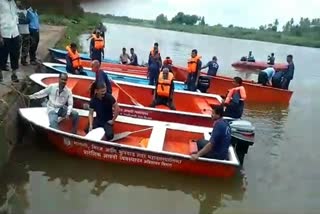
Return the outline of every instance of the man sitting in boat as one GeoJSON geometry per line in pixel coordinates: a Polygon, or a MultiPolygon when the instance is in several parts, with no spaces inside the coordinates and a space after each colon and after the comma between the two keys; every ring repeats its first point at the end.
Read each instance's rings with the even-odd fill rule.
{"type": "Polygon", "coordinates": [[[130,57],[129,54],[126,53],[126,49],[124,46],[122,49],[122,52],[120,56],[120,60],[121,64],[128,64],[129,62],[130,57]]]}
{"type": "Polygon", "coordinates": [[[76,135],[78,127],[79,116],[77,112],[73,110],[73,98],[72,93],[70,89],[65,86],[68,80],[68,77],[66,73],[60,73],[59,78],[59,83],[50,84],[48,87],[40,91],[29,96],[30,99],[38,99],[43,98],[48,96],[49,98],[47,105],[47,109],[49,120],[49,126],[55,129],[59,129],[58,122],[58,118],[60,117],[68,119],[70,115],[72,119],[72,133],[76,135]]]}
{"type": "Polygon", "coordinates": [[[201,68],[201,70],[206,68],[208,67],[207,75],[212,76],[216,76],[217,72],[219,68],[219,66],[217,62],[217,57],[215,56],[213,56],[212,60],[208,62],[205,66],[201,68]]]}
{"type": "MultiPolygon", "coordinates": [[[[92,71],[96,73],[96,77],[95,82],[99,82],[101,81],[105,83],[107,89],[107,93],[112,94],[112,86],[108,77],[107,73],[100,69],[101,64],[100,63],[98,60],[94,60],[92,63],[92,71]]],[[[94,92],[92,89],[91,92],[91,98],[94,94],[94,92]]]]}
{"type": "Polygon", "coordinates": [[[252,56],[252,51],[249,51],[249,56],[248,54],[247,61],[250,62],[255,62],[255,59],[253,55],[252,56]]]}
{"type": "Polygon", "coordinates": [[[213,159],[226,160],[228,159],[228,155],[229,147],[231,143],[231,129],[229,124],[227,121],[223,120],[223,106],[214,106],[212,111],[212,115],[211,116],[214,122],[213,129],[210,140],[209,141],[202,139],[197,141],[198,152],[194,154],[191,155],[191,159],[194,160],[198,159],[200,157],[211,158],[213,159]]]}
{"type": "Polygon", "coordinates": [[[191,53],[191,57],[188,61],[188,66],[187,71],[188,69],[188,75],[186,83],[187,85],[187,90],[192,91],[196,91],[201,69],[202,63],[200,59],[201,59],[201,56],[199,56],[197,50],[195,49],[193,49],[191,53]]]}
{"type": "Polygon", "coordinates": [[[105,43],[103,37],[101,37],[100,32],[99,30],[96,30],[96,33],[91,40],[90,45],[90,54],[91,60],[98,60],[100,63],[102,59],[102,55],[104,55],[104,51],[105,43]]]}
{"type": "Polygon", "coordinates": [[[130,65],[138,66],[138,59],[137,55],[134,51],[134,48],[131,48],[130,51],[131,56],[130,57],[130,65]]]}
{"type": "Polygon", "coordinates": [[[244,102],[246,98],[246,93],[245,89],[242,85],[242,79],[239,77],[234,77],[234,82],[232,83],[236,86],[235,87],[229,90],[226,98],[224,102],[224,104],[226,107],[224,112],[224,116],[234,118],[241,118],[241,117],[243,113],[244,106],[244,102]]]}
{"type": "Polygon", "coordinates": [[[168,68],[164,68],[162,72],[159,75],[158,81],[155,88],[156,92],[155,94],[154,92],[154,99],[150,107],[154,107],[158,105],[164,105],[168,106],[171,110],[176,110],[176,109],[173,103],[174,83],[173,79],[175,78],[171,72],[170,73],[168,68]]]}
{"type": "Polygon", "coordinates": [[[173,73],[172,68],[172,64],[173,64],[172,60],[168,55],[165,60],[164,59],[163,64],[161,68],[161,70],[162,72],[164,68],[168,68],[169,70],[169,72],[173,73]]]}
{"type": "Polygon", "coordinates": [[[258,84],[262,84],[264,86],[268,85],[272,86],[272,79],[276,72],[274,68],[271,66],[269,66],[269,67],[259,72],[258,79],[258,84]]]}
{"type": "Polygon", "coordinates": [[[105,132],[105,138],[106,140],[110,140],[114,137],[113,126],[114,123],[119,113],[119,107],[116,101],[112,95],[105,92],[107,91],[105,83],[102,81],[99,82],[96,82],[95,87],[95,94],[93,98],[91,98],[89,106],[89,124],[88,131],[92,131],[90,130],[100,127],[104,128],[105,132]],[[96,112],[96,116],[94,119],[93,115],[95,111],[96,112]]]}
{"type": "Polygon", "coordinates": [[[66,68],[67,72],[74,74],[86,75],[86,74],[83,70],[82,62],[81,61],[80,56],[77,50],[77,46],[75,43],[71,43],[70,45],[66,47],[67,52],[66,61],[66,68]]]}
{"type": "Polygon", "coordinates": [[[274,65],[275,63],[275,58],[274,53],[271,53],[271,56],[268,56],[267,64],[268,63],[270,65],[274,65]]]}

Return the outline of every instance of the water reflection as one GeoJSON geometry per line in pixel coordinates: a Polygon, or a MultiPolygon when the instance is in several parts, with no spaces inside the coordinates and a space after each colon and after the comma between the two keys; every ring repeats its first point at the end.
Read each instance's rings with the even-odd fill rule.
{"type": "Polygon", "coordinates": [[[183,210],[186,213],[212,213],[221,206],[224,202],[233,201],[241,201],[245,192],[241,189],[241,179],[237,178],[229,180],[213,179],[198,177],[186,176],[174,173],[161,172],[156,170],[112,164],[101,163],[97,161],[83,160],[66,156],[57,151],[53,147],[44,145],[46,141],[42,140],[37,143],[37,146],[30,146],[15,150],[11,160],[5,168],[4,174],[7,176],[0,178],[0,185],[6,188],[1,188],[1,195],[13,194],[9,197],[2,197],[0,203],[2,207],[7,206],[21,209],[14,213],[38,213],[57,210],[66,212],[72,206],[74,211],[84,209],[88,214],[92,211],[98,211],[102,212],[109,203],[104,200],[115,200],[111,198],[118,198],[120,206],[113,204],[114,210],[122,211],[120,204],[125,204],[129,207],[134,207],[131,213],[148,213],[148,204],[144,208],[144,203],[149,203],[153,206],[157,207],[159,203],[163,205],[161,213],[166,212],[172,206],[163,203],[169,199],[175,204],[178,203],[176,208],[178,212],[183,210]],[[59,205],[59,208],[55,208],[50,205],[41,203],[44,200],[53,202],[59,205]],[[189,205],[183,203],[179,205],[179,200],[185,200],[189,201],[189,205]],[[141,205],[139,199],[141,197],[145,199],[141,205]],[[129,195],[135,197],[128,200],[129,195]],[[109,198],[110,190],[113,197],[109,198]],[[185,210],[185,206],[190,208],[190,210],[185,210]],[[92,210],[93,205],[98,206],[92,210]],[[17,197],[20,200],[12,200],[17,197]],[[194,203],[190,203],[192,198],[194,203]]]}

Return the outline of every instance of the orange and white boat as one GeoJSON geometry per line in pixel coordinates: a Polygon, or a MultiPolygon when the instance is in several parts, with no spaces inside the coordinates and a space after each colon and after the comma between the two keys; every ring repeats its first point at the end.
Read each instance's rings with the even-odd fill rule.
{"type": "MultiPolygon", "coordinates": [[[[126,74],[133,74],[140,77],[147,77],[147,71],[148,73],[147,67],[137,66],[120,64],[103,62],[101,64],[101,69],[109,71],[121,73],[126,74]]],[[[81,60],[83,68],[84,67],[91,68],[91,65],[92,61],[88,60],[81,60]]],[[[60,63],[66,64],[66,60],[64,59],[55,59],[60,63]]]]}
{"type": "MultiPolygon", "coordinates": [[[[288,105],[293,93],[293,91],[276,88],[268,86],[263,86],[259,84],[253,83],[252,81],[248,81],[244,80],[242,85],[245,87],[247,96],[246,102],[260,103],[279,104],[288,105]]],[[[203,71],[201,76],[205,76],[210,79],[210,84],[207,93],[216,94],[225,96],[228,90],[233,87],[233,78],[222,76],[217,75],[216,77],[207,76],[203,71]]],[[[187,69],[183,67],[177,66],[173,66],[172,69],[175,74],[175,79],[181,81],[186,81],[188,73],[187,69]]]]}
{"type": "MultiPolygon", "coordinates": [[[[211,110],[213,105],[220,105],[222,100],[220,96],[208,94],[203,94],[191,92],[175,92],[175,102],[177,110],[171,110],[164,106],[158,106],[158,108],[154,108],[148,107],[152,100],[152,96],[151,92],[153,87],[149,86],[144,86],[118,81],[114,81],[112,85],[113,95],[119,104],[120,108],[120,115],[152,120],[181,123],[191,125],[208,127],[212,127],[211,110]],[[137,100],[132,100],[133,98],[128,95],[127,92],[134,94],[137,100]],[[133,101],[136,104],[138,101],[141,105],[133,105],[133,101]]],[[[83,109],[82,108],[89,103],[89,89],[95,78],[77,75],[68,75],[67,87],[72,91],[74,100],[74,107],[83,109]]],[[[255,127],[248,121],[226,117],[224,119],[229,121],[232,129],[232,135],[236,138],[252,145],[254,142],[255,127]]],[[[58,74],[37,73],[30,75],[30,79],[39,85],[45,88],[50,84],[58,82],[58,74]]]]}
{"type": "Polygon", "coordinates": [[[271,66],[277,71],[286,71],[288,67],[288,64],[286,63],[275,63],[274,65],[270,65],[266,62],[260,61],[253,62],[243,61],[239,61],[232,63],[232,66],[236,68],[250,70],[262,70],[267,68],[271,66]]]}
{"type": "Polygon", "coordinates": [[[75,109],[79,114],[79,125],[77,135],[69,133],[72,125],[70,120],[60,120],[59,125],[59,130],[55,129],[49,127],[49,122],[46,107],[38,108],[23,108],[18,110],[23,119],[29,122],[41,131],[45,132],[49,141],[62,151],[70,155],[110,162],[134,165],[179,172],[195,175],[200,175],[214,177],[222,177],[226,178],[234,176],[240,165],[233,147],[229,146],[229,151],[228,160],[221,160],[202,158],[196,161],[190,160],[190,154],[198,149],[196,144],[193,140],[202,138],[209,139],[211,128],[150,120],[139,119],[123,116],[118,116],[114,125],[114,129],[115,137],[110,141],[104,141],[104,128],[99,128],[95,129],[86,134],[83,130],[87,127],[88,121],[88,111],[75,109]]]}

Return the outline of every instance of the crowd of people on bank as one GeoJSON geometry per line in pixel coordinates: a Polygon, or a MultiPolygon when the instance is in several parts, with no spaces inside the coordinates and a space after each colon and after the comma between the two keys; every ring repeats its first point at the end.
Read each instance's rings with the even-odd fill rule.
{"type": "Polygon", "coordinates": [[[0,3],[0,82],[3,81],[3,76],[2,71],[12,71],[11,78],[12,82],[19,82],[17,75],[17,72],[19,68],[19,61],[24,66],[28,65],[28,55],[30,64],[35,65],[37,64],[37,59],[36,54],[39,42],[40,36],[39,32],[40,28],[39,17],[38,12],[26,3],[22,3],[22,1],[17,1],[17,5],[14,0],[1,0],[0,3]],[[10,56],[10,66],[7,65],[10,56]]]}

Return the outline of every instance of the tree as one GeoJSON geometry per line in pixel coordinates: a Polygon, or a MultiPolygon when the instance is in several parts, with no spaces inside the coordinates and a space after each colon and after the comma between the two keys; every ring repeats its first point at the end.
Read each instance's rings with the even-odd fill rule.
{"type": "Polygon", "coordinates": [[[203,16],[201,19],[200,23],[198,24],[203,26],[206,25],[205,21],[205,17],[203,16]]]}
{"type": "Polygon", "coordinates": [[[175,16],[171,19],[171,23],[178,24],[183,24],[184,22],[184,18],[185,16],[183,12],[178,12],[176,16],[175,16]]]}
{"type": "Polygon", "coordinates": [[[158,25],[165,24],[169,23],[168,22],[167,16],[163,15],[165,14],[161,14],[157,16],[156,19],[155,23],[158,25]]]}

